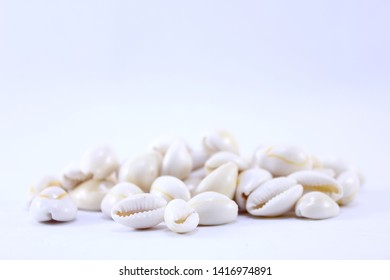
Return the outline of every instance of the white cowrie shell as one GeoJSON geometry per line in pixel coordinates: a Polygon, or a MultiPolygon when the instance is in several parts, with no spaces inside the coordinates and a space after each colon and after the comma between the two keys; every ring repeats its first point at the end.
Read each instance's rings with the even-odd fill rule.
{"type": "Polygon", "coordinates": [[[202,138],[202,142],[205,149],[209,154],[213,154],[220,151],[229,151],[234,153],[238,153],[238,145],[236,141],[232,135],[229,132],[221,130],[222,131],[216,131],[206,132],[202,138]]]}
{"type": "Polygon", "coordinates": [[[238,205],[232,200],[228,197],[222,194],[215,192],[212,191],[199,194],[190,199],[189,204],[199,215],[199,225],[219,225],[228,223],[232,222],[237,219],[238,213],[238,205]]]}
{"type": "Polygon", "coordinates": [[[339,214],[339,207],[337,203],[331,198],[327,195],[321,192],[313,191],[315,192],[310,192],[303,195],[298,201],[295,208],[295,212],[298,217],[303,217],[313,219],[324,219],[336,216],[339,214]]]}
{"type": "Polygon", "coordinates": [[[360,188],[360,184],[359,177],[355,172],[351,171],[348,170],[343,172],[337,177],[337,181],[339,182],[343,189],[343,194],[342,198],[337,201],[340,205],[345,205],[351,202],[355,197],[360,188]]]}
{"type": "Polygon", "coordinates": [[[250,194],[247,200],[246,208],[249,213],[255,216],[277,216],[282,215],[289,211],[294,206],[297,201],[302,195],[303,191],[303,187],[297,183],[294,179],[283,177],[278,177],[280,178],[275,178],[268,181],[263,184],[250,194]]]}
{"type": "Polygon", "coordinates": [[[292,173],[297,171],[311,169],[312,165],[311,157],[309,156],[299,148],[292,146],[271,146],[258,151],[256,155],[258,164],[258,165],[263,168],[271,172],[273,176],[286,176],[292,173]]]}
{"type": "Polygon", "coordinates": [[[76,218],[77,210],[76,206],[65,190],[57,186],[49,187],[40,192],[33,200],[30,206],[30,215],[36,220],[40,222],[48,221],[52,220],[59,221],[70,221],[76,218]]]}
{"type": "Polygon", "coordinates": [[[143,194],[138,194],[130,196],[114,205],[111,215],[114,220],[120,224],[125,226],[134,228],[139,229],[149,228],[159,224],[163,221],[164,217],[164,213],[165,207],[167,203],[164,199],[154,194],[145,193],[143,194]]]}
{"type": "Polygon", "coordinates": [[[291,174],[288,177],[293,179],[303,186],[305,191],[318,191],[323,192],[327,194],[335,200],[337,201],[339,199],[343,196],[343,191],[342,187],[337,180],[327,175],[317,171],[313,170],[307,170],[303,171],[299,171],[291,174]]]}
{"type": "Polygon", "coordinates": [[[127,182],[121,182],[123,183],[116,184],[104,197],[101,203],[101,210],[107,217],[112,218],[111,215],[112,208],[115,204],[124,199],[132,195],[143,193],[142,189],[141,189],[137,186],[134,184],[127,182]]]}
{"type": "Polygon", "coordinates": [[[192,208],[190,206],[187,202],[181,199],[174,199],[169,202],[165,208],[164,219],[166,226],[172,231],[179,233],[186,233],[194,230],[198,226],[199,222],[199,216],[197,212],[192,208]]]}
{"type": "Polygon", "coordinates": [[[153,151],[138,156],[132,159],[126,161],[121,167],[119,173],[119,182],[129,182],[133,183],[141,188],[145,192],[149,192],[151,185],[155,179],[159,176],[161,167],[162,157],[158,152],[153,151]]]}
{"type": "Polygon", "coordinates": [[[96,211],[100,211],[101,203],[104,197],[112,187],[115,184],[110,181],[90,179],[82,183],[70,191],[70,195],[76,204],[79,209],[85,210],[96,211]]]}
{"type": "Polygon", "coordinates": [[[193,170],[199,169],[204,166],[205,162],[207,161],[210,156],[210,154],[203,148],[199,148],[201,149],[190,149],[190,152],[192,159],[193,166],[192,167],[193,170]]]}
{"type": "Polygon", "coordinates": [[[161,175],[168,175],[176,177],[182,180],[186,178],[190,173],[192,169],[192,158],[184,142],[180,141],[176,141],[169,147],[163,159],[161,171],[161,175]]]}
{"type": "Polygon", "coordinates": [[[330,168],[316,168],[311,170],[322,173],[333,178],[337,175],[336,174],[334,170],[330,168]]]}
{"type": "Polygon", "coordinates": [[[62,179],[61,183],[63,188],[67,190],[71,190],[72,189],[76,186],[85,181],[91,179],[93,175],[90,173],[84,173],[81,169],[80,165],[76,163],[71,163],[65,167],[62,173],[62,179]]]}
{"type": "Polygon", "coordinates": [[[228,162],[232,162],[237,165],[239,171],[241,171],[248,168],[249,164],[238,155],[234,153],[230,152],[222,151],[223,152],[218,152],[212,155],[205,163],[205,169],[207,174],[208,174],[220,166],[228,162]]]}
{"type": "Polygon", "coordinates": [[[151,186],[150,193],[155,194],[162,197],[168,202],[174,199],[182,199],[188,201],[191,197],[190,193],[187,187],[184,182],[177,178],[172,176],[161,176],[156,179],[151,186]]]}
{"type": "Polygon", "coordinates": [[[235,189],[237,184],[238,168],[233,162],[229,162],[222,165],[213,171],[202,180],[196,189],[196,193],[198,194],[203,192],[210,191],[218,192],[225,195],[231,199],[234,197],[235,189]]]}
{"type": "Polygon", "coordinates": [[[192,197],[193,196],[196,194],[196,189],[202,180],[202,179],[195,177],[191,177],[193,178],[187,178],[184,182],[186,185],[192,197]]]}
{"type": "Polygon", "coordinates": [[[182,141],[179,137],[171,135],[163,135],[157,138],[149,144],[148,149],[150,151],[156,151],[160,153],[163,157],[165,155],[168,149],[174,142],[178,141],[182,141]]]}
{"type": "Polygon", "coordinates": [[[248,169],[244,171],[239,174],[237,182],[237,186],[235,196],[235,200],[241,210],[246,210],[247,199],[252,192],[262,184],[268,180],[273,179],[271,173],[264,169],[256,167],[254,168],[248,169]]]}
{"type": "Polygon", "coordinates": [[[335,174],[336,177],[340,175],[340,174],[348,169],[349,169],[349,164],[345,161],[341,159],[337,158],[327,158],[329,159],[325,159],[321,160],[322,166],[324,168],[329,168],[333,170],[334,170],[335,174]]]}
{"type": "Polygon", "coordinates": [[[45,176],[41,178],[35,183],[35,184],[30,187],[28,195],[28,205],[29,205],[36,195],[46,188],[56,186],[61,186],[61,182],[54,176],[45,176]]]}
{"type": "Polygon", "coordinates": [[[87,174],[91,173],[94,179],[102,180],[104,179],[113,173],[118,169],[119,163],[116,155],[112,148],[108,146],[96,146],[98,147],[93,147],[87,150],[83,155],[80,162],[80,166],[83,173],[87,174]]]}

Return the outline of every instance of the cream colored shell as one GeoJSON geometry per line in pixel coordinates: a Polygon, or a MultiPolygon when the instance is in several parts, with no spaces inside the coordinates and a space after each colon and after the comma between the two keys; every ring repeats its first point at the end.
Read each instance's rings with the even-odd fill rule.
{"type": "Polygon", "coordinates": [[[238,145],[236,141],[232,135],[229,132],[222,130],[218,131],[214,131],[206,132],[202,138],[203,147],[209,154],[213,154],[220,151],[229,151],[234,153],[238,153],[238,145]]]}
{"type": "Polygon", "coordinates": [[[172,231],[179,233],[186,233],[194,230],[198,226],[199,222],[199,216],[197,212],[185,201],[181,199],[174,199],[169,202],[166,207],[164,215],[164,220],[167,227],[172,231]]]}
{"type": "Polygon", "coordinates": [[[250,194],[247,200],[246,208],[249,213],[255,216],[278,216],[282,215],[291,210],[297,201],[302,195],[303,191],[303,187],[294,180],[290,178],[282,177],[279,178],[275,178],[268,181],[263,184],[250,194]]]}
{"type": "Polygon", "coordinates": [[[47,187],[36,196],[33,200],[30,206],[30,215],[36,220],[40,222],[51,221],[51,220],[60,221],[70,221],[76,218],[77,212],[77,208],[75,204],[69,196],[66,191],[61,188],[57,186],[52,187],[47,187]]]}
{"type": "Polygon", "coordinates": [[[164,215],[165,207],[167,203],[164,199],[159,196],[153,194],[145,193],[143,194],[138,194],[130,196],[114,205],[111,215],[114,220],[120,224],[125,226],[134,228],[139,229],[149,228],[159,224],[163,221],[164,215]]]}
{"type": "Polygon", "coordinates": [[[203,167],[205,163],[208,159],[210,156],[210,155],[203,147],[199,149],[190,149],[190,153],[192,158],[192,169],[195,170],[203,167]]]}
{"type": "Polygon", "coordinates": [[[27,202],[29,206],[32,200],[33,200],[35,196],[45,189],[45,188],[55,186],[61,186],[61,182],[60,181],[57,177],[53,176],[45,176],[41,178],[40,178],[36,183],[29,188],[28,198],[27,202]]]}
{"type": "Polygon", "coordinates": [[[220,166],[226,163],[231,162],[232,162],[237,165],[239,171],[245,170],[249,167],[249,163],[247,162],[237,154],[230,152],[223,151],[213,154],[205,163],[205,167],[204,165],[207,174],[208,174],[220,166]]]}
{"type": "Polygon", "coordinates": [[[196,189],[202,180],[202,179],[195,177],[190,177],[192,178],[188,178],[183,182],[186,184],[187,188],[192,196],[196,195],[196,189]]]}
{"type": "Polygon", "coordinates": [[[233,199],[237,183],[238,169],[235,163],[229,162],[222,165],[213,171],[202,180],[196,189],[195,193],[199,194],[200,193],[210,191],[218,192],[227,196],[231,199],[233,199]]]}
{"type": "Polygon", "coordinates": [[[80,164],[81,169],[84,174],[92,174],[94,179],[101,180],[105,179],[113,173],[116,172],[119,166],[118,158],[112,148],[108,146],[96,146],[98,147],[93,147],[87,150],[83,155],[81,159],[80,164]]]}
{"type": "Polygon", "coordinates": [[[219,225],[229,223],[235,221],[238,215],[238,205],[232,200],[228,197],[222,194],[215,192],[210,191],[199,194],[190,199],[189,204],[199,215],[199,225],[219,225]]]}
{"type": "Polygon", "coordinates": [[[302,171],[296,172],[290,175],[289,174],[289,178],[293,178],[295,180],[304,187],[304,191],[317,191],[324,192],[335,200],[339,200],[343,195],[343,191],[342,187],[339,182],[335,179],[323,173],[313,170],[302,171]]]}
{"type": "Polygon", "coordinates": [[[192,157],[187,148],[184,142],[180,141],[176,141],[169,147],[163,159],[162,164],[161,171],[161,175],[168,175],[176,177],[182,180],[186,178],[190,173],[192,169],[192,157]]]}
{"type": "Polygon", "coordinates": [[[301,197],[297,203],[295,208],[295,212],[298,217],[303,217],[313,219],[324,219],[336,216],[339,214],[339,207],[337,203],[331,198],[327,195],[321,192],[313,191],[315,192],[310,192],[305,194],[301,197]]]}
{"type": "Polygon", "coordinates": [[[337,177],[337,181],[339,182],[343,189],[343,196],[337,202],[341,205],[345,205],[349,203],[354,199],[360,188],[360,183],[359,176],[354,172],[349,170],[343,172],[337,177]]]}
{"type": "Polygon", "coordinates": [[[184,141],[179,138],[179,137],[172,135],[161,135],[150,143],[148,147],[148,150],[151,151],[156,151],[160,153],[163,157],[165,155],[168,149],[174,142],[179,141],[184,141]]]}
{"type": "Polygon", "coordinates": [[[92,173],[84,173],[81,169],[80,165],[77,163],[71,163],[65,167],[62,173],[62,178],[61,183],[63,188],[67,190],[71,190],[72,189],[83,182],[92,178],[92,173]]]}
{"type": "Polygon", "coordinates": [[[151,185],[156,178],[160,175],[160,171],[162,159],[161,155],[157,151],[153,151],[138,156],[123,163],[120,169],[118,178],[120,182],[129,182],[133,183],[141,188],[145,192],[149,192],[151,185]]]}
{"type": "Polygon", "coordinates": [[[110,181],[104,180],[99,180],[91,179],[84,182],[76,187],[70,191],[70,195],[76,204],[78,208],[84,210],[97,211],[101,211],[101,203],[104,197],[109,191],[113,187],[114,183],[110,181]]]}
{"type": "Polygon", "coordinates": [[[174,199],[182,199],[187,201],[192,197],[187,187],[184,182],[177,178],[172,176],[161,176],[156,179],[151,186],[150,193],[155,194],[162,197],[168,202],[174,199]]]}
{"type": "Polygon", "coordinates": [[[104,197],[101,203],[101,210],[107,217],[112,218],[111,215],[112,208],[115,204],[124,199],[132,195],[143,193],[142,189],[141,189],[137,186],[134,184],[127,182],[123,182],[115,185],[104,197]]]}
{"type": "Polygon", "coordinates": [[[237,182],[237,186],[235,196],[235,200],[241,210],[246,210],[247,199],[252,192],[262,184],[268,180],[273,179],[271,173],[264,169],[256,167],[254,168],[248,169],[244,171],[239,174],[237,182]]]}
{"type": "Polygon", "coordinates": [[[259,150],[256,154],[257,162],[259,166],[271,172],[273,176],[286,176],[292,173],[297,171],[311,169],[312,165],[311,157],[299,148],[292,146],[272,146],[259,150]]]}

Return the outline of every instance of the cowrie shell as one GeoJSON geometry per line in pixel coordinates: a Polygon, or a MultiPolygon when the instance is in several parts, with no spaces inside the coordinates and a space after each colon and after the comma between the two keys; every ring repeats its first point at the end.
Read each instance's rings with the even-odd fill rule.
{"type": "Polygon", "coordinates": [[[202,180],[196,189],[196,193],[198,194],[203,192],[210,191],[218,192],[225,195],[231,199],[234,197],[235,189],[237,184],[238,168],[233,162],[229,162],[222,165],[213,171],[202,180]]]}
{"type": "Polygon", "coordinates": [[[299,148],[292,146],[270,146],[270,147],[259,150],[256,154],[257,161],[259,166],[271,172],[273,176],[286,176],[292,173],[297,171],[311,169],[312,165],[311,157],[309,156],[299,148]]]}
{"type": "Polygon", "coordinates": [[[219,131],[214,131],[206,132],[202,138],[203,147],[209,154],[213,154],[220,151],[229,151],[234,153],[238,153],[238,145],[236,141],[232,135],[228,132],[223,130],[219,131]]]}
{"type": "Polygon", "coordinates": [[[148,193],[138,194],[130,196],[114,205],[111,214],[113,219],[120,224],[125,226],[134,228],[139,229],[149,228],[159,224],[163,221],[164,217],[164,213],[165,207],[167,203],[164,199],[156,195],[148,193]]]}
{"type": "Polygon", "coordinates": [[[327,175],[317,171],[313,170],[308,170],[304,171],[299,171],[292,174],[287,177],[294,179],[303,186],[305,191],[318,191],[323,192],[327,194],[335,200],[337,201],[339,199],[343,196],[343,191],[342,187],[337,180],[327,175]]]}
{"type": "Polygon", "coordinates": [[[275,178],[267,181],[250,194],[247,200],[246,208],[249,213],[255,216],[279,216],[284,214],[290,210],[294,206],[297,201],[302,195],[303,191],[303,187],[297,183],[294,179],[283,177],[275,178]]]}
{"type": "Polygon", "coordinates": [[[134,184],[127,182],[121,182],[123,183],[116,184],[104,197],[101,203],[101,210],[107,217],[112,218],[111,215],[112,208],[115,204],[124,199],[132,195],[143,193],[142,189],[141,189],[137,186],[134,184]]]}
{"type": "Polygon", "coordinates": [[[160,153],[163,157],[165,155],[168,149],[174,142],[179,141],[184,141],[179,138],[179,137],[172,135],[161,135],[149,144],[148,149],[150,151],[156,151],[160,153]]]}
{"type": "Polygon", "coordinates": [[[204,166],[205,162],[207,161],[210,156],[210,154],[203,148],[199,148],[201,149],[190,149],[190,153],[192,158],[192,162],[193,164],[192,169],[195,170],[200,168],[204,166]]]}
{"type": "Polygon", "coordinates": [[[202,180],[202,179],[195,177],[191,177],[193,178],[188,178],[183,182],[186,184],[187,188],[192,196],[196,195],[196,189],[202,180]]]}
{"type": "Polygon", "coordinates": [[[36,220],[40,222],[48,221],[52,220],[59,221],[70,221],[76,218],[77,210],[76,206],[65,190],[57,186],[46,188],[37,195],[32,202],[30,206],[30,215],[36,220]]]}
{"type": "Polygon", "coordinates": [[[327,195],[321,192],[313,191],[315,192],[309,192],[303,195],[298,201],[295,208],[295,212],[298,217],[303,217],[313,219],[324,219],[336,216],[339,214],[339,207],[337,203],[331,198],[327,195]]]}
{"type": "Polygon", "coordinates": [[[222,151],[223,152],[218,152],[212,155],[205,163],[205,169],[207,174],[208,174],[220,166],[226,163],[231,162],[232,162],[237,165],[239,171],[241,171],[248,168],[249,167],[249,163],[244,160],[238,155],[234,153],[230,152],[222,151]]]}
{"type": "Polygon", "coordinates": [[[79,185],[70,191],[70,195],[76,204],[79,209],[85,210],[96,211],[100,211],[101,203],[104,197],[113,186],[114,184],[113,182],[105,180],[99,180],[91,179],[84,182],[79,185]]]}
{"type": "Polygon", "coordinates": [[[162,157],[157,151],[153,151],[138,156],[132,159],[126,161],[121,167],[119,171],[119,182],[129,182],[133,183],[141,188],[145,192],[149,192],[151,185],[156,178],[160,175],[160,171],[162,159],[162,157]]]}
{"type": "Polygon", "coordinates": [[[222,194],[213,191],[209,191],[197,195],[190,199],[189,204],[199,215],[199,225],[219,225],[228,223],[232,222],[237,219],[238,213],[238,205],[232,200],[228,197],[222,194]]]}
{"type": "Polygon", "coordinates": [[[185,201],[181,199],[174,199],[169,202],[165,208],[164,219],[166,226],[172,231],[179,233],[184,233],[192,231],[198,226],[199,222],[199,216],[197,212],[185,201]]]}
{"type": "Polygon", "coordinates": [[[161,171],[161,175],[168,175],[176,177],[180,179],[185,179],[190,173],[192,169],[192,158],[184,142],[180,141],[176,141],[169,147],[163,159],[161,171]]]}
{"type": "Polygon", "coordinates": [[[335,171],[333,169],[329,168],[316,168],[311,170],[322,173],[330,177],[334,178],[336,175],[335,171]]]}
{"type": "Polygon", "coordinates": [[[360,182],[359,177],[355,172],[351,171],[348,170],[343,172],[337,177],[337,181],[339,182],[343,189],[343,195],[337,202],[341,205],[345,205],[351,202],[355,197],[360,188],[360,182]]]}
{"type": "Polygon", "coordinates": [[[63,188],[67,190],[71,190],[72,189],[76,186],[87,180],[91,179],[93,175],[90,173],[84,173],[81,169],[80,165],[76,163],[71,163],[65,167],[62,173],[62,179],[61,183],[63,188]]]}
{"type": "Polygon", "coordinates": [[[112,148],[108,146],[96,146],[98,147],[93,147],[87,150],[83,155],[81,159],[80,164],[81,169],[84,174],[92,174],[94,179],[102,180],[109,176],[117,170],[119,166],[119,163],[116,155],[112,148]]]}
{"type": "Polygon", "coordinates": [[[168,202],[174,199],[182,199],[188,201],[191,197],[190,193],[187,187],[184,182],[177,178],[172,176],[161,176],[156,179],[151,186],[150,193],[160,196],[168,202]]]}
{"type": "Polygon", "coordinates": [[[244,171],[239,174],[237,182],[237,186],[235,196],[235,200],[241,210],[246,210],[247,199],[252,192],[262,184],[268,180],[273,179],[271,173],[264,169],[256,167],[254,168],[248,169],[244,171]]]}
{"type": "Polygon", "coordinates": [[[35,184],[31,186],[29,190],[27,204],[28,202],[28,206],[37,194],[38,194],[46,188],[49,187],[57,186],[61,186],[61,182],[60,181],[57,177],[53,176],[45,176],[41,178],[35,183],[35,184]]]}

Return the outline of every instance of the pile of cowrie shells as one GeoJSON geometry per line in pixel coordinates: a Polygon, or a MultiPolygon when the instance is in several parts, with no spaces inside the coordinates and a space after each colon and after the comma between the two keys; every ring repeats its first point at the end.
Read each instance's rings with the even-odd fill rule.
{"type": "Polygon", "coordinates": [[[146,152],[126,160],[121,163],[112,148],[105,145],[91,148],[82,155],[79,161],[70,164],[64,168],[60,177],[46,176],[30,188],[29,199],[30,214],[36,221],[70,221],[76,218],[77,210],[99,211],[119,224],[136,229],[150,228],[164,222],[168,229],[178,233],[190,232],[200,225],[220,225],[230,223],[236,220],[239,213],[248,213],[253,216],[272,217],[284,215],[295,209],[296,216],[312,219],[322,219],[334,217],[339,214],[339,206],[345,205],[351,202],[359,190],[363,179],[360,173],[354,168],[340,160],[321,160],[294,146],[265,146],[257,148],[249,160],[240,155],[237,142],[228,131],[209,131],[202,136],[199,148],[195,149],[178,137],[161,137],[150,144],[146,152]]]}

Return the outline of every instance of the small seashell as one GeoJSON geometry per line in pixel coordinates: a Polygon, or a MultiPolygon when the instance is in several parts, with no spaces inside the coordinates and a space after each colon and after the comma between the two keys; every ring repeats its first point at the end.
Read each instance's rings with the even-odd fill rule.
{"type": "Polygon", "coordinates": [[[162,197],[168,202],[174,199],[182,199],[188,201],[191,197],[190,193],[187,187],[184,182],[177,178],[172,176],[161,176],[156,179],[151,186],[150,193],[155,194],[162,197]]]}
{"type": "Polygon", "coordinates": [[[185,201],[181,199],[175,199],[170,201],[167,205],[165,209],[164,219],[165,223],[170,230],[179,233],[184,233],[192,231],[198,226],[199,222],[199,216],[197,212],[185,201]]]}
{"type": "Polygon", "coordinates": [[[303,187],[297,183],[294,179],[283,177],[275,178],[268,181],[263,184],[250,194],[247,200],[246,208],[249,213],[255,216],[277,216],[282,215],[289,211],[294,206],[296,202],[302,195],[303,191],[303,187]]]}
{"type": "Polygon", "coordinates": [[[56,186],[61,186],[61,183],[59,179],[58,181],[58,178],[54,176],[45,176],[41,178],[35,183],[35,184],[31,186],[29,190],[27,203],[29,205],[36,195],[37,195],[46,188],[56,186]]]}
{"type": "Polygon", "coordinates": [[[191,177],[193,178],[187,178],[184,182],[191,195],[192,196],[196,195],[196,189],[202,180],[202,179],[195,177],[191,177]]]}
{"type": "Polygon", "coordinates": [[[272,146],[258,151],[256,155],[258,166],[259,166],[271,172],[273,176],[286,176],[292,173],[297,171],[311,169],[312,165],[311,157],[304,152],[298,148],[293,146],[272,146]]]}
{"type": "Polygon", "coordinates": [[[111,181],[90,179],[82,183],[70,191],[70,195],[76,204],[78,208],[84,210],[97,211],[101,210],[100,206],[102,201],[104,197],[113,186],[114,185],[111,181]]]}
{"type": "Polygon", "coordinates": [[[168,175],[176,177],[182,180],[186,178],[190,173],[192,169],[192,158],[184,142],[180,141],[176,141],[169,147],[163,159],[161,171],[161,175],[168,175]]]}
{"type": "Polygon", "coordinates": [[[81,169],[84,174],[92,174],[94,179],[100,180],[104,179],[116,171],[119,167],[119,163],[116,155],[112,148],[108,146],[96,146],[98,147],[93,147],[87,150],[84,154],[81,159],[80,165],[81,169]]]}
{"type": "Polygon", "coordinates": [[[232,222],[237,219],[238,213],[238,205],[232,200],[228,197],[222,194],[213,191],[209,191],[197,195],[190,199],[188,203],[199,215],[199,225],[219,225],[228,223],[232,222]]]}
{"type": "Polygon", "coordinates": [[[336,201],[340,199],[343,195],[343,191],[342,187],[337,180],[327,175],[317,171],[313,170],[308,170],[304,171],[299,171],[292,174],[287,177],[294,179],[303,186],[305,191],[318,191],[323,192],[330,196],[336,201]]]}
{"type": "Polygon", "coordinates": [[[322,173],[333,178],[337,175],[336,174],[334,170],[330,168],[316,168],[311,170],[322,173]]]}
{"type": "Polygon", "coordinates": [[[220,166],[228,162],[232,162],[237,165],[239,171],[241,171],[248,168],[249,166],[248,162],[244,161],[240,156],[234,153],[230,152],[222,151],[223,152],[218,152],[214,154],[206,161],[205,166],[206,173],[208,174],[220,166]]]}
{"type": "Polygon", "coordinates": [[[234,197],[235,189],[237,184],[238,168],[233,162],[229,162],[222,165],[213,171],[202,180],[196,189],[197,194],[204,192],[211,191],[218,192],[227,196],[231,199],[234,197]]]}
{"type": "Polygon", "coordinates": [[[341,159],[337,158],[327,158],[329,159],[325,159],[321,160],[322,166],[324,168],[328,168],[334,170],[335,174],[336,177],[340,175],[343,172],[349,169],[349,164],[345,161],[341,159]]]}
{"type": "Polygon", "coordinates": [[[313,219],[324,219],[336,216],[339,214],[339,207],[337,203],[331,198],[327,195],[321,192],[313,191],[315,192],[309,192],[303,195],[298,201],[295,208],[295,212],[298,217],[303,217],[313,219]]]}
{"type": "Polygon", "coordinates": [[[137,194],[130,196],[114,205],[111,215],[114,220],[120,224],[125,226],[134,228],[139,229],[149,228],[159,224],[163,221],[164,217],[164,213],[165,207],[167,203],[164,199],[159,196],[153,194],[147,193],[142,194],[137,194]]]}
{"type": "Polygon", "coordinates": [[[75,219],[77,212],[77,208],[76,206],[65,190],[57,186],[47,187],[36,196],[32,202],[30,206],[30,215],[36,220],[40,222],[48,221],[52,220],[59,221],[70,221],[75,219]]]}
{"type": "Polygon", "coordinates": [[[348,170],[343,172],[337,177],[337,181],[339,182],[343,189],[343,194],[342,198],[337,201],[340,205],[345,205],[351,202],[355,197],[360,188],[360,182],[359,177],[355,172],[348,170]]]}
{"type": "Polygon", "coordinates": [[[172,135],[162,135],[157,138],[149,144],[148,149],[150,151],[155,151],[159,152],[163,157],[165,155],[168,149],[174,142],[179,141],[184,141],[179,138],[179,137],[172,135]]]}
{"type": "Polygon", "coordinates": [[[116,184],[104,197],[101,203],[101,211],[108,217],[112,218],[111,215],[112,208],[115,204],[124,199],[132,195],[143,193],[142,189],[141,189],[137,186],[134,184],[127,182],[121,182],[123,183],[116,184]]]}
{"type": "Polygon", "coordinates": [[[229,132],[221,130],[222,131],[213,131],[205,133],[202,139],[203,146],[206,151],[210,154],[213,154],[220,151],[229,151],[234,153],[238,153],[238,145],[236,141],[232,135],[229,132]]]}
{"type": "Polygon", "coordinates": [[[264,169],[256,167],[254,168],[248,169],[244,171],[239,174],[237,182],[237,186],[235,196],[235,200],[241,210],[246,210],[247,199],[252,192],[262,184],[268,180],[273,179],[271,173],[264,169]]]}
{"type": "Polygon", "coordinates": [[[192,162],[193,164],[192,169],[195,170],[200,168],[204,166],[205,162],[207,161],[210,156],[210,154],[203,148],[199,148],[201,149],[190,149],[190,153],[192,158],[192,162]]]}
{"type": "Polygon", "coordinates": [[[91,173],[87,174],[82,171],[80,166],[76,163],[72,163],[67,166],[64,169],[62,173],[62,177],[61,184],[64,189],[69,190],[73,189],[76,186],[87,180],[91,179],[93,175],[91,173]]]}
{"type": "Polygon", "coordinates": [[[120,169],[118,178],[120,182],[129,182],[133,183],[141,188],[145,192],[149,192],[151,185],[155,179],[159,176],[160,172],[162,157],[158,152],[153,151],[138,156],[132,159],[128,160],[122,165],[120,169]]]}

